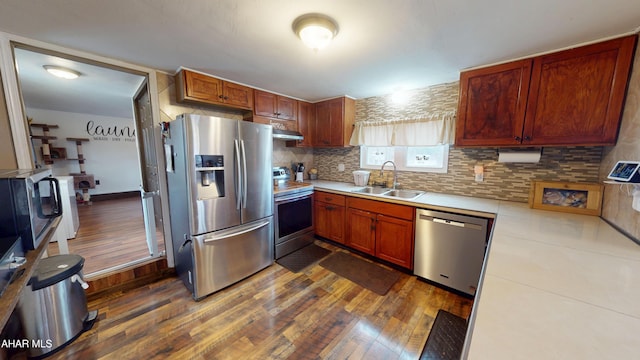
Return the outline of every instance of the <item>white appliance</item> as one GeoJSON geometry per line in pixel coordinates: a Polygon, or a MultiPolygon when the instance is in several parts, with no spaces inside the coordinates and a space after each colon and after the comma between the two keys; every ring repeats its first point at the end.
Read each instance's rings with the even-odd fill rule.
{"type": "Polygon", "coordinates": [[[58,179],[60,186],[60,192],[63,211],[61,227],[65,228],[63,232],[67,239],[71,239],[75,238],[79,227],[79,218],[74,186],[74,181],[72,176],[54,176],[58,179]]]}

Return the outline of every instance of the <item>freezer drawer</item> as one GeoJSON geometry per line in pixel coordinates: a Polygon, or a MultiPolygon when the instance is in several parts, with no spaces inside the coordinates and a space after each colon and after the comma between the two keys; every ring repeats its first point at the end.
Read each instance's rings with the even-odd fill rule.
{"type": "Polygon", "coordinates": [[[414,274],[418,276],[474,296],[478,284],[486,250],[488,220],[482,218],[421,209],[416,209],[414,274]]]}
{"type": "Polygon", "coordinates": [[[205,296],[241,280],[272,264],[274,260],[274,238],[273,217],[268,217],[243,225],[211,233],[196,236],[193,240],[193,269],[189,279],[193,284],[193,293],[194,299],[199,300],[205,296]]]}

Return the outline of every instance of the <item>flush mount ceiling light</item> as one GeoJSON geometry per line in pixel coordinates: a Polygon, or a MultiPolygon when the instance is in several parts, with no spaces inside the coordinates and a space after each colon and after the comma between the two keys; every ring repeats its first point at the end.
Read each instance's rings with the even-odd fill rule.
{"type": "Polygon", "coordinates": [[[46,71],[55,76],[58,77],[66,79],[74,79],[81,75],[80,74],[80,73],[76,71],[62,67],[58,66],[50,65],[44,65],[43,67],[46,71]]]}
{"type": "Polygon", "coordinates": [[[292,25],[292,28],[295,34],[300,37],[300,38],[305,45],[315,50],[321,49],[327,46],[338,33],[338,25],[333,19],[325,15],[314,13],[302,15],[295,19],[292,25]]]}

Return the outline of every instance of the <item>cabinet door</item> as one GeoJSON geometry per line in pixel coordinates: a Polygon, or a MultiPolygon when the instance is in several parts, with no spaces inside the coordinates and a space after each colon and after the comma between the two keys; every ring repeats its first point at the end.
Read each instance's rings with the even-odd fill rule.
{"type": "Polygon", "coordinates": [[[616,141],[633,53],[637,37],[633,36],[621,38],[586,46],[534,58],[530,93],[524,127],[523,145],[614,145],[616,141]]]}
{"type": "Polygon", "coordinates": [[[314,207],[314,224],[315,234],[322,237],[341,243],[344,243],[344,207],[320,202],[315,202],[314,207]]]}
{"type": "Polygon", "coordinates": [[[375,255],[375,250],[376,228],[375,224],[376,220],[376,214],[366,211],[348,208],[347,217],[347,234],[345,244],[355,249],[371,255],[375,255]]]}
{"type": "Polygon", "coordinates": [[[344,98],[329,100],[329,119],[330,137],[329,144],[332,146],[343,146],[344,127],[343,122],[344,98]]]}
{"type": "Polygon", "coordinates": [[[277,118],[284,120],[297,120],[298,110],[298,101],[293,99],[281,96],[277,96],[277,109],[276,114],[277,118]]]}
{"type": "Polygon", "coordinates": [[[314,146],[329,146],[331,139],[331,121],[330,106],[328,102],[324,102],[316,104],[316,121],[314,135],[314,146]]]}
{"type": "Polygon", "coordinates": [[[329,212],[329,239],[333,240],[340,243],[344,243],[345,211],[345,207],[341,206],[329,206],[330,211],[329,212]]]}
{"type": "Polygon", "coordinates": [[[276,95],[272,93],[267,92],[258,90],[254,90],[254,114],[256,115],[268,117],[276,117],[277,112],[276,103],[276,95]]]}
{"type": "Polygon", "coordinates": [[[377,215],[376,230],[376,251],[375,256],[379,258],[412,270],[413,264],[413,222],[382,215],[377,215]]]}
{"type": "Polygon", "coordinates": [[[330,228],[329,214],[329,210],[327,208],[327,204],[315,201],[314,206],[314,226],[315,234],[322,237],[329,238],[330,234],[329,228],[330,228]]]}
{"type": "Polygon", "coordinates": [[[191,98],[211,102],[222,102],[221,97],[223,93],[222,88],[222,80],[217,79],[209,76],[185,70],[183,70],[185,79],[186,91],[186,95],[191,98]]]}
{"type": "Polygon", "coordinates": [[[345,146],[344,127],[352,125],[346,125],[344,116],[345,104],[345,98],[337,98],[335,99],[329,100],[316,104],[316,122],[314,136],[315,145],[322,147],[332,147],[345,146]]]}
{"type": "Polygon", "coordinates": [[[225,104],[251,109],[253,108],[253,89],[248,87],[233,83],[225,82],[223,84],[223,99],[225,104]]]}
{"type": "Polygon", "coordinates": [[[300,101],[298,104],[298,118],[297,120],[298,130],[303,136],[303,140],[291,141],[287,141],[287,146],[304,147],[310,147],[314,145],[313,136],[313,128],[315,125],[315,119],[316,115],[315,110],[315,105],[310,103],[300,101]]]}
{"type": "Polygon", "coordinates": [[[484,68],[462,72],[460,76],[460,94],[455,145],[460,146],[480,146],[519,145],[521,142],[531,70],[531,59],[484,68]]]}

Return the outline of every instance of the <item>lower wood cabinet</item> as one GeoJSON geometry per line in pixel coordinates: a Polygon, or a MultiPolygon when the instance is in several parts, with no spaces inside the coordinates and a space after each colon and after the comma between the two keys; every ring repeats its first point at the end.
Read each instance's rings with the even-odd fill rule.
{"type": "Polygon", "coordinates": [[[346,245],[355,249],[371,255],[375,255],[376,227],[376,214],[372,212],[349,208],[347,212],[347,238],[345,243],[346,245]]]}
{"type": "Polygon", "coordinates": [[[314,226],[316,235],[341,243],[353,249],[376,257],[380,259],[413,270],[414,234],[414,227],[415,207],[402,205],[319,191],[314,192],[314,226]]]}
{"type": "Polygon", "coordinates": [[[347,211],[345,245],[408,269],[413,269],[414,219],[415,208],[409,206],[352,197],[347,197],[347,211]]]}
{"type": "Polygon", "coordinates": [[[322,237],[344,244],[345,204],[345,196],[336,194],[317,191],[314,194],[314,222],[315,234],[322,237]]]}
{"type": "Polygon", "coordinates": [[[379,258],[404,267],[411,269],[413,268],[413,256],[414,238],[413,221],[405,220],[378,214],[376,220],[376,247],[375,255],[379,258]]]}

